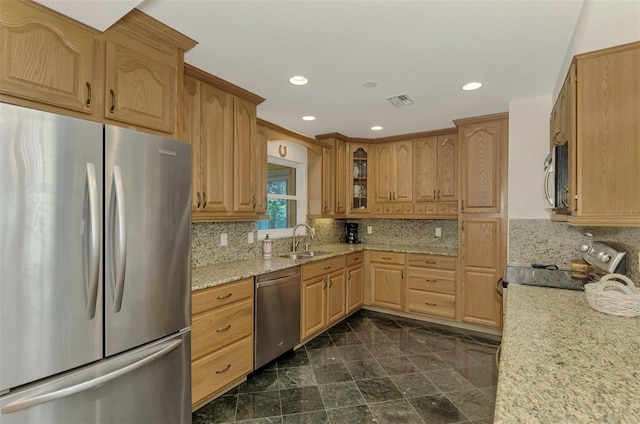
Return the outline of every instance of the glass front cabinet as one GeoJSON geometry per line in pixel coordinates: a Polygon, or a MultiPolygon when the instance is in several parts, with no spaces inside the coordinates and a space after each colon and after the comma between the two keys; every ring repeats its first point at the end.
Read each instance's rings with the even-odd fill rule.
{"type": "Polygon", "coordinates": [[[349,208],[349,213],[354,215],[359,214],[370,214],[372,204],[369,200],[371,197],[369,181],[371,179],[370,170],[370,145],[364,144],[360,144],[348,143],[350,165],[348,171],[350,177],[346,180],[351,182],[348,188],[349,208]]]}

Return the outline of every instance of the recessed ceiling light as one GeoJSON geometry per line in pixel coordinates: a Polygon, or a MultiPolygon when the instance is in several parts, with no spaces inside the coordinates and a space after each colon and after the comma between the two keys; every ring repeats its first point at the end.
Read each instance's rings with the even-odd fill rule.
{"type": "Polygon", "coordinates": [[[482,87],[483,84],[479,82],[470,82],[461,87],[463,88],[462,89],[466,91],[475,90],[481,87],[482,87]]]}
{"type": "Polygon", "coordinates": [[[362,84],[364,88],[374,88],[379,84],[375,81],[367,81],[362,84]]]}
{"type": "Polygon", "coordinates": [[[377,126],[373,126],[372,125],[371,130],[375,131],[379,131],[383,129],[383,127],[379,125],[375,125],[377,126]]]}
{"type": "Polygon", "coordinates": [[[309,115],[307,116],[303,116],[302,119],[306,121],[312,121],[316,119],[316,117],[314,116],[309,115]]]}
{"type": "Polygon", "coordinates": [[[294,76],[289,79],[289,80],[291,84],[296,85],[306,85],[309,81],[306,77],[302,76],[294,76]]]}

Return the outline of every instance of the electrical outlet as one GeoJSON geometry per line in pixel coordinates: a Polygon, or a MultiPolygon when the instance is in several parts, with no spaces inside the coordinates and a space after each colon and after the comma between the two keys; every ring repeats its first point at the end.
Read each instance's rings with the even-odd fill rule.
{"type": "Polygon", "coordinates": [[[372,234],[373,230],[372,231],[372,226],[367,226],[367,234],[372,234]]]}
{"type": "Polygon", "coordinates": [[[228,244],[228,234],[226,233],[222,233],[220,239],[221,246],[227,246],[228,244]]]}
{"type": "Polygon", "coordinates": [[[248,235],[247,240],[248,244],[253,244],[254,240],[254,236],[253,232],[249,232],[248,235]]]}
{"type": "Polygon", "coordinates": [[[435,231],[435,237],[441,237],[442,233],[441,228],[436,228],[435,231]]]}

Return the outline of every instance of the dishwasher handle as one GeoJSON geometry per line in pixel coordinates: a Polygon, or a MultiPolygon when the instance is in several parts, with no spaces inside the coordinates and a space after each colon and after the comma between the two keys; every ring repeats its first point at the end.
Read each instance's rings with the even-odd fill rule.
{"type": "Polygon", "coordinates": [[[268,280],[256,283],[256,288],[261,288],[279,284],[285,281],[290,280],[299,281],[300,275],[300,273],[296,273],[280,278],[279,278],[272,280],[268,280]]]}

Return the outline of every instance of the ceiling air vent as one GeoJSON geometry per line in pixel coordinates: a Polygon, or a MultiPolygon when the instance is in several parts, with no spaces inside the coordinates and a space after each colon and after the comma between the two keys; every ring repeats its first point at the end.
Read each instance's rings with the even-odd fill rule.
{"type": "Polygon", "coordinates": [[[399,95],[388,97],[387,99],[390,103],[396,107],[402,107],[414,104],[414,101],[406,94],[399,94],[399,95]]]}

